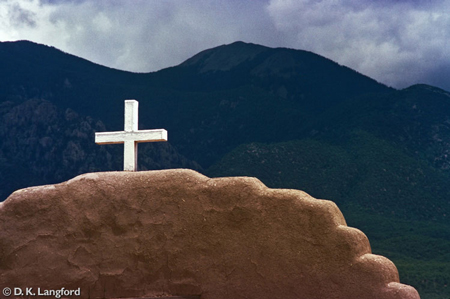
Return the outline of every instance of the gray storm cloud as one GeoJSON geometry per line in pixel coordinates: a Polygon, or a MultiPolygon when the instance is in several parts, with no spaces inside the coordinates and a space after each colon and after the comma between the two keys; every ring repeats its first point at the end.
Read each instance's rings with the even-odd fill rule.
{"type": "Polygon", "coordinates": [[[202,50],[239,40],[275,47],[287,47],[312,51],[356,70],[388,85],[401,88],[417,83],[427,83],[450,90],[450,81],[443,76],[450,74],[450,44],[450,14],[444,13],[450,9],[450,1],[433,1],[403,0],[395,1],[381,0],[376,2],[364,0],[262,0],[258,1],[244,0],[221,1],[217,0],[167,0],[163,1],[151,0],[117,1],[93,0],[3,0],[0,4],[0,40],[27,39],[52,46],[101,64],[116,68],[140,72],[153,71],[178,64],[202,50]]]}
{"type": "Polygon", "coordinates": [[[450,36],[450,16],[444,12],[449,10],[448,4],[441,2],[437,2],[433,5],[420,6],[410,1],[384,1],[375,5],[369,2],[362,6],[362,0],[356,6],[353,1],[338,0],[310,1],[301,0],[292,1],[272,0],[266,9],[280,32],[289,38],[289,43],[297,48],[304,48],[325,56],[353,68],[382,82],[398,87],[402,87],[419,82],[432,83],[425,75],[439,70],[439,66],[445,61],[449,59],[450,54],[448,41],[450,36]]]}
{"type": "MultiPolygon", "coordinates": [[[[152,71],[178,64],[200,51],[225,43],[230,43],[240,39],[257,41],[263,43],[266,37],[262,17],[265,11],[258,4],[238,5],[234,2],[224,2],[199,0],[193,1],[169,1],[136,1],[128,2],[90,1],[76,2],[70,1],[63,4],[59,1],[52,1],[53,11],[50,16],[50,20],[53,26],[59,28],[64,34],[66,51],[73,53],[78,53],[99,63],[122,69],[141,72],[152,71]],[[248,22],[248,15],[259,10],[259,15],[252,17],[252,22],[248,22]]],[[[266,21],[266,25],[270,26],[270,22],[266,21]]]]}

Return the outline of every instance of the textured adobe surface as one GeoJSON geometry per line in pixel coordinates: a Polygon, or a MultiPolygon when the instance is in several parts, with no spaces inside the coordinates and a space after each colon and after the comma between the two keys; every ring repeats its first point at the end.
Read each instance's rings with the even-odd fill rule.
{"type": "Polygon", "coordinates": [[[398,272],[393,263],[384,257],[371,254],[369,242],[361,231],[347,226],[341,213],[333,202],[315,199],[303,192],[296,190],[269,189],[256,179],[243,177],[211,179],[193,171],[180,169],[160,171],[93,173],[82,175],[62,184],[36,187],[16,191],[0,207],[0,286],[54,289],[81,289],[82,298],[102,298],[200,295],[202,299],[277,298],[304,298],[415,299],[420,297],[414,288],[399,283],[398,272]]]}

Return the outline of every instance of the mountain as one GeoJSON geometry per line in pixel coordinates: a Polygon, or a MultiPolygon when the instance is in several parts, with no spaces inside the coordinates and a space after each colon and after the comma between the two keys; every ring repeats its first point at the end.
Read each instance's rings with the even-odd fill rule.
{"type": "Polygon", "coordinates": [[[83,115],[89,115],[104,122],[107,128],[118,130],[123,126],[121,107],[125,98],[137,98],[141,104],[141,126],[164,127],[170,131],[171,141],[185,154],[205,167],[239,144],[255,141],[268,142],[289,140],[302,137],[305,124],[315,121],[317,113],[322,113],[347,98],[369,93],[389,92],[389,88],[336,63],[312,53],[288,49],[275,49],[239,42],[200,53],[179,66],[148,74],[133,74],[110,69],[93,64],[51,48],[26,42],[2,44],[1,59],[16,62],[4,68],[0,77],[8,77],[9,72],[15,75],[0,89],[3,99],[18,103],[31,98],[43,98],[63,109],[71,108],[83,115]],[[237,62],[224,59],[227,55],[233,57],[236,53],[241,53],[237,62]],[[31,54],[34,50],[41,59],[37,59],[31,54]],[[15,46],[21,49],[14,52],[15,46]]]}
{"type": "Polygon", "coordinates": [[[256,85],[275,95],[291,101],[300,102],[311,111],[322,111],[330,108],[329,105],[334,104],[347,97],[363,93],[387,91],[387,87],[346,67],[311,52],[284,48],[269,48],[258,45],[239,42],[234,43],[203,51],[184,62],[179,66],[189,69],[192,75],[198,78],[204,88],[224,88],[228,89],[246,85],[256,85]],[[217,76],[211,76],[212,72],[217,76]],[[306,99],[311,96],[311,100],[306,99]]]}
{"type": "Polygon", "coordinates": [[[448,92],[431,86],[415,85],[403,90],[393,89],[357,72],[311,52],[237,42],[203,51],[177,66],[151,73],[137,74],[104,67],[52,48],[26,41],[0,43],[0,196],[3,200],[16,189],[34,185],[57,183],[85,172],[121,170],[123,148],[118,145],[99,146],[94,143],[94,132],[123,130],[123,100],[134,98],[140,102],[140,129],[165,128],[169,133],[169,142],[139,145],[139,169],[191,168],[212,176],[239,175],[256,176],[270,187],[302,189],[314,196],[335,201],[343,211],[350,225],[360,228],[368,235],[374,250],[393,260],[406,278],[405,282],[416,287],[424,298],[449,294],[450,271],[449,182],[450,109],[448,92]]]}

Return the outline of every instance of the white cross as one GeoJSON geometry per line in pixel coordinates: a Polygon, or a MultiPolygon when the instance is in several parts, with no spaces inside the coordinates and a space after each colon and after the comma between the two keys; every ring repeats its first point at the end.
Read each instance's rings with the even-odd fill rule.
{"type": "Polygon", "coordinates": [[[125,114],[124,131],[108,132],[95,133],[95,143],[100,144],[120,144],[124,143],[124,171],[137,171],[137,155],[138,143],[145,142],[149,142],[168,141],[166,129],[144,130],[138,130],[138,101],[134,100],[125,100],[125,114]]]}

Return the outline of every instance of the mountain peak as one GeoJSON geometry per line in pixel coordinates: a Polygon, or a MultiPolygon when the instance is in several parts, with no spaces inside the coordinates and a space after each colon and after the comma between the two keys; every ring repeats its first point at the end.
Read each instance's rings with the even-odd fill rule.
{"type": "Polygon", "coordinates": [[[450,96],[450,93],[447,91],[437,87],[425,84],[415,84],[411,86],[410,86],[403,90],[408,91],[425,91],[440,94],[448,96],[450,96]]]}
{"type": "Polygon", "coordinates": [[[233,43],[220,46],[202,51],[191,58],[182,63],[180,66],[197,66],[200,72],[202,73],[210,71],[225,71],[229,70],[245,61],[252,60],[260,53],[266,51],[271,48],[255,44],[242,42],[241,40],[233,43]]]}

